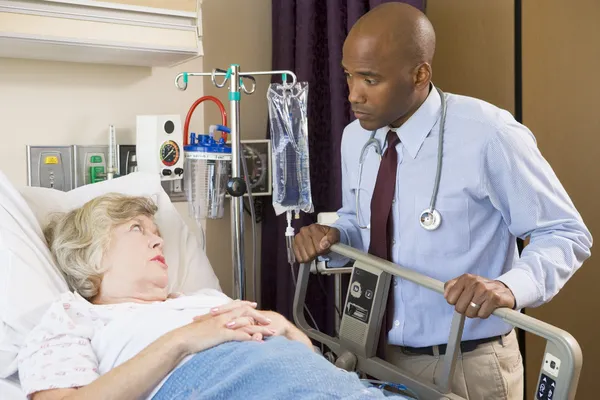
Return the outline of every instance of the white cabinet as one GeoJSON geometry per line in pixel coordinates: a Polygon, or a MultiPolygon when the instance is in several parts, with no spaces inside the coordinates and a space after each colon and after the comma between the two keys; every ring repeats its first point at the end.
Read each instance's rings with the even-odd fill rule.
{"type": "Polygon", "coordinates": [[[195,12],[197,8],[198,4],[198,0],[105,0],[105,2],[122,4],[135,6],[148,7],[181,11],[195,12]]]}
{"type": "Polygon", "coordinates": [[[143,66],[172,66],[202,55],[201,2],[197,0],[112,0],[103,2],[92,0],[0,0],[0,57],[143,66]],[[159,8],[170,3],[173,9],[159,8]]]}

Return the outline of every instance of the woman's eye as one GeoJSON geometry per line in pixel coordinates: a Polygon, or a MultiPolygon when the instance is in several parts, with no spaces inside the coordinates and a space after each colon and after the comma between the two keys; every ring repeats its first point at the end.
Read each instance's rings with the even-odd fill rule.
{"type": "Polygon", "coordinates": [[[134,231],[132,230],[142,231],[142,228],[140,224],[134,224],[133,226],[132,224],[131,230],[134,231]]]}

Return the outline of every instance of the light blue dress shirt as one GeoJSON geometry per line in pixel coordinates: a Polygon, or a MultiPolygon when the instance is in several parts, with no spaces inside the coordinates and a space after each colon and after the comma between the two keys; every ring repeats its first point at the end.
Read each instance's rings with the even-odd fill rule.
{"type": "MultiPolygon", "coordinates": [[[[518,123],[510,113],[478,99],[447,93],[447,113],[444,133],[443,166],[436,208],[443,218],[438,230],[428,231],[419,226],[419,216],[429,205],[435,179],[441,107],[441,97],[433,87],[427,99],[411,118],[396,131],[401,141],[397,146],[398,158],[396,187],[393,208],[393,262],[444,282],[467,273],[500,280],[513,291],[518,309],[540,305],[550,300],[590,255],[592,238],[580,215],[550,166],[538,150],[534,136],[526,127],[518,123]],[[530,241],[519,258],[515,239],[528,237],[530,241]]],[[[418,347],[447,343],[454,308],[441,295],[400,278],[395,278],[392,283],[395,299],[395,317],[388,337],[390,344],[418,347]]],[[[359,157],[363,146],[372,134],[355,121],[346,127],[342,140],[343,207],[338,211],[339,219],[333,226],[341,230],[341,242],[367,252],[370,240],[370,230],[358,228],[355,195],[358,188],[359,157]]],[[[380,162],[375,150],[371,146],[364,163],[360,197],[361,222],[364,226],[370,219],[370,204],[380,162]]],[[[487,319],[467,319],[462,340],[485,338],[509,332],[512,328],[494,315],[487,319]]],[[[376,135],[384,150],[388,127],[377,130],[376,135]]],[[[329,265],[338,266],[347,262],[331,253],[329,265]]]]}

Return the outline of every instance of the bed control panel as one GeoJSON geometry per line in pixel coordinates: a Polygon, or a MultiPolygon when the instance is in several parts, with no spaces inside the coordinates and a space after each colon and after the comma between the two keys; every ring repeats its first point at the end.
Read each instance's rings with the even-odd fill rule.
{"type": "Polygon", "coordinates": [[[345,347],[360,356],[371,357],[376,353],[382,318],[384,314],[391,278],[389,274],[360,262],[355,262],[349,285],[347,296],[340,328],[340,341],[344,343],[345,347]]]}
{"type": "Polygon", "coordinates": [[[559,374],[561,363],[560,358],[548,352],[546,352],[543,359],[542,370],[540,374],[536,395],[536,400],[551,400],[554,398],[557,391],[557,382],[559,379],[559,374]]]}
{"type": "Polygon", "coordinates": [[[349,287],[349,294],[345,309],[345,314],[362,322],[368,323],[370,314],[371,314],[373,302],[373,295],[376,289],[378,278],[378,276],[374,274],[359,268],[354,270],[353,279],[349,287]]]}
{"type": "Polygon", "coordinates": [[[556,391],[556,381],[548,376],[542,373],[537,393],[537,400],[552,400],[556,391]]]}

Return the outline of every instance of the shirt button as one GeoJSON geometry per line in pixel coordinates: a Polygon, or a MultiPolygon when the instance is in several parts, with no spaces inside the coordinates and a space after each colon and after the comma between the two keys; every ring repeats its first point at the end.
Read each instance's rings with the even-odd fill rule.
{"type": "Polygon", "coordinates": [[[393,239],[392,244],[395,245],[396,243],[395,239],[394,241],[393,239]]]}
{"type": "Polygon", "coordinates": [[[400,323],[397,319],[395,322],[394,320],[394,326],[397,327],[401,324],[400,323]]]}
{"type": "Polygon", "coordinates": [[[395,204],[395,199],[393,199],[392,202],[392,204],[395,204]]]}

